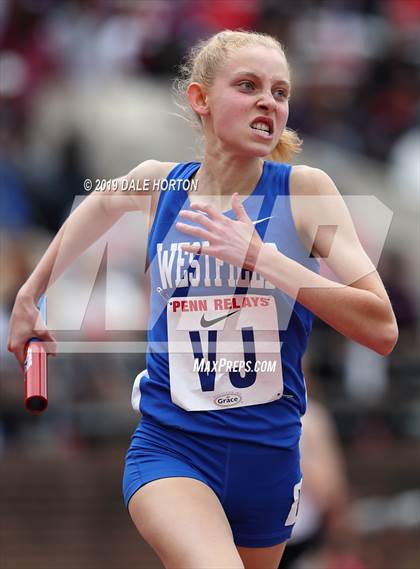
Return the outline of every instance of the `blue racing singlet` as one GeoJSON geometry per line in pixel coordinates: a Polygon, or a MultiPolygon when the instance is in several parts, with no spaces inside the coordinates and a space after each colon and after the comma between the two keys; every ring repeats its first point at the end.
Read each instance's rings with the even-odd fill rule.
{"type": "MultiPolygon", "coordinates": [[[[177,230],[174,223],[184,220],[178,216],[180,209],[190,209],[189,193],[179,187],[187,187],[181,182],[190,179],[200,166],[199,162],[179,163],[168,176],[168,191],[161,190],[154,221],[149,236],[148,251],[151,285],[148,337],[147,367],[135,380],[132,401],[134,407],[145,417],[162,425],[198,434],[248,441],[283,448],[295,447],[300,435],[300,418],[306,408],[306,391],[301,365],[313,319],[312,313],[264,279],[259,273],[244,270],[207,255],[196,255],[184,252],[180,246],[185,243],[206,244],[177,230]]],[[[289,184],[291,166],[265,160],[261,176],[254,190],[242,203],[264,242],[317,273],[320,265],[310,256],[297,235],[290,207],[289,184]]],[[[235,218],[230,209],[224,215],[235,218]]]]}

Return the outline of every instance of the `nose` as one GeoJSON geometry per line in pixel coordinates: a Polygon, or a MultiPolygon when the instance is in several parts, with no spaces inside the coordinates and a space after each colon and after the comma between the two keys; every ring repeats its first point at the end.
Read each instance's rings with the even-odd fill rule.
{"type": "Polygon", "coordinates": [[[257,103],[258,108],[267,111],[271,111],[275,110],[276,102],[271,91],[265,91],[261,96],[257,103]]]}

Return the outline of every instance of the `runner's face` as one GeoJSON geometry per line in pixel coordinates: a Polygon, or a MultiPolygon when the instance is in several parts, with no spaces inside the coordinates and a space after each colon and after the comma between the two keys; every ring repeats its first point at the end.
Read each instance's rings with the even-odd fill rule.
{"type": "Polygon", "coordinates": [[[264,157],[268,155],[276,146],[287,122],[289,107],[288,102],[290,77],[285,58],[277,49],[260,46],[252,46],[239,49],[232,55],[217,73],[214,83],[208,92],[209,114],[211,130],[222,143],[231,149],[245,155],[264,157]]]}

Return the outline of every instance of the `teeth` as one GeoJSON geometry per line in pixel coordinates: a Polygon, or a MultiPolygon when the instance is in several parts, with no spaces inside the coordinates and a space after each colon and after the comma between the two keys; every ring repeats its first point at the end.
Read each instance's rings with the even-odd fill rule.
{"type": "Polygon", "coordinates": [[[268,133],[270,132],[270,130],[268,125],[262,122],[257,122],[253,124],[252,123],[251,127],[258,130],[261,130],[268,133]]]}

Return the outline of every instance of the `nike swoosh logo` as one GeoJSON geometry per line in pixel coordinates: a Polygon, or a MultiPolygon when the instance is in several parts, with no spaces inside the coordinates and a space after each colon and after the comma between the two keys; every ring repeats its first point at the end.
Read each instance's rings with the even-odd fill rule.
{"type": "Polygon", "coordinates": [[[209,327],[218,322],[240,311],[236,310],[220,317],[211,320],[207,320],[205,319],[205,315],[203,314],[200,321],[200,325],[203,327],[209,327]]]}
{"type": "Polygon", "coordinates": [[[268,217],[263,218],[259,220],[257,220],[252,222],[254,226],[255,225],[256,225],[267,220],[274,218],[276,216],[270,216],[268,217]]]}

